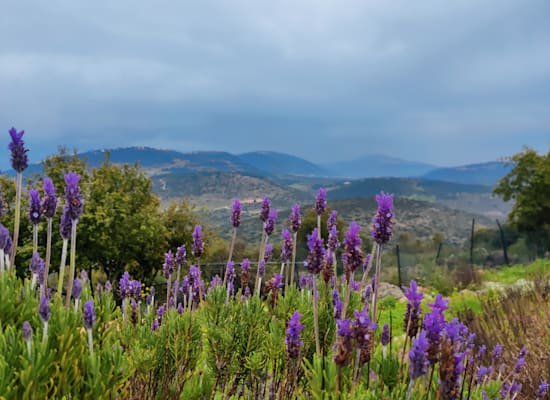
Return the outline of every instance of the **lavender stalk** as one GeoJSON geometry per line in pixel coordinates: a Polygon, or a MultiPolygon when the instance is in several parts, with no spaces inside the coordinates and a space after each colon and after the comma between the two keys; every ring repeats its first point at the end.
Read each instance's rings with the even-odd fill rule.
{"type": "Polygon", "coordinates": [[[47,233],[46,254],[44,278],[43,286],[47,289],[48,282],[49,268],[51,260],[51,250],[53,217],[55,216],[58,200],[53,183],[50,178],[45,178],[43,186],[45,194],[42,205],[42,211],[47,220],[47,233]]]}

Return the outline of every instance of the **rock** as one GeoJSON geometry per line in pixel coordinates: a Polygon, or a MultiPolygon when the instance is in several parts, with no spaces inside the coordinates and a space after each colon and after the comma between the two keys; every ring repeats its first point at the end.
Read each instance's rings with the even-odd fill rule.
{"type": "Polygon", "coordinates": [[[379,298],[382,298],[390,296],[398,300],[405,298],[403,291],[397,286],[389,283],[384,282],[380,282],[379,285],[378,290],[378,294],[379,298]]]}

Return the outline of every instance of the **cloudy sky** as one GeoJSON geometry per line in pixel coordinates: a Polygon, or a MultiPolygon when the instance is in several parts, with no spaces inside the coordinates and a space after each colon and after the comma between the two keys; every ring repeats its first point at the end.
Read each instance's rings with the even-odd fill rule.
{"type": "MultiPolygon", "coordinates": [[[[224,150],[236,153],[261,149],[288,152],[319,162],[352,158],[375,152],[442,165],[456,165],[494,159],[518,152],[524,144],[546,152],[550,147],[550,4],[549,0],[379,1],[360,0],[198,1],[33,1],[5,0],[0,17],[0,146],[6,148],[10,126],[24,129],[34,162],[64,145],[81,150],[138,145],[183,150],[224,150]]],[[[0,166],[6,168],[9,156],[5,151],[0,166]]]]}

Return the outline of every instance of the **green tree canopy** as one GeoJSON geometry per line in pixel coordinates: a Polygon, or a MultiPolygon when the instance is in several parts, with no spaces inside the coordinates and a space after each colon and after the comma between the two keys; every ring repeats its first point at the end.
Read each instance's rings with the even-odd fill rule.
{"type": "Polygon", "coordinates": [[[516,227],[520,233],[523,232],[527,234],[530,242],[537,246],[539,254],[543,252],[550,247],[550,151],[545,155],[541,155],[531,148],[526,148],[521,152],[511,157],[510,161],[514,163],[513,169],[500,180],[494,192],[506,201],[513,200],[514,204],[509,217],[509,223],[516,227]]]}

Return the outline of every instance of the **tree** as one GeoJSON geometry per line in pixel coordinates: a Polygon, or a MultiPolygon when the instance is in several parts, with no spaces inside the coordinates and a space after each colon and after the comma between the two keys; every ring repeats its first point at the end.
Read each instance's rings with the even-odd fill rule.
{"type": "Polygon", "coordinates": [[[535,150],[526,147],[522,152],[510,157],[509,161],[514,163],[512,170],[501,179],[493,192],[506,201],[515,200],[509,218],[509,223],[517,228],[519,232],[526,233],[530,242],[536,246],[539,255],[550,247],[550,151],[545,155],[538,154],[535,150]]]}

